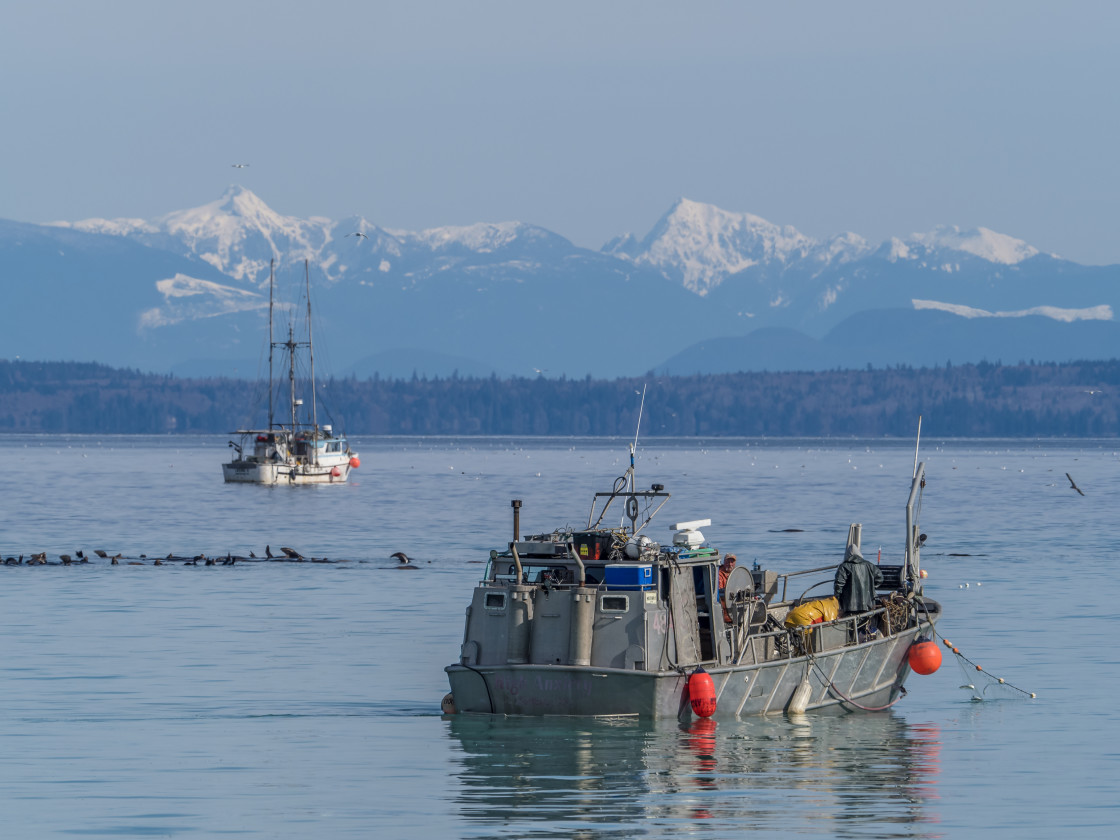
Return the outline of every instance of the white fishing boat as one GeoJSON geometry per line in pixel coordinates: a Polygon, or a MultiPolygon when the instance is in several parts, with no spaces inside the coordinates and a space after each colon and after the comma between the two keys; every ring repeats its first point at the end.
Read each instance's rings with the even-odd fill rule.
{"type": "Polygon", "coordinates": [[[236,430],[238,440],[228,442],[235,454],[230,462],[223,464],[224,480],[228,483],[245,483],[271,485],[334,484],[347,482],[351,470],[360,467],[360,461],[344,436],[335,436],[332,425],[318,423],[311,317],[309,269],[305,261],[305,279],[307,295],[307,341],[297,341],[290,320],[287,341],[274,341],[274,276],[270,266],[268,411],[267,428],[236,430]],[[274,352],[277,348],[287,352],[281,356],[288,383],[285,396],[288,406],[282,418],[277,412],[278,390],[274,375],[274,352]],[[300,377],[298,364],[302,347],[307,350],[308,367],[306,377],[300,377]],[[297,396],[297,383],[310,389],[310,406],[297,396]]]}
{"type": "MultiPolygon", "coordinates": [[[[707,542],[700,529],[711,524],[707,519],[673,523],[663,545],[649,537],[651,521],[671,497],[661,484],[635,489],[633,447],[630,467],[609,492],[596,493],[586,527],[524,537],[519,534],[519,500],[514,500],[513,540],[491,553],[485,576],[473,590],[458,661],[446,668],[451,690],[443,705],[446,712],[516,715],[636,716],[652,718],[731,717],[764,714],[887,709],[905,695],[904,682],[912,669],[926,674],[937,668],[942,654],[932,636],[941,605],[922,595],[921,545],[916,516],[925,482],[925,466],[916,462],[906,508],[905,546],[902,565],[880,565],[867,579],[869,609],[840,614],[833,590],[838,562],[791,571],[737,567],[721,582],[721,552],[707,542]],[[616,528],[603,525],[611,506],[623,524],[616,528]],[[823,585],[826,593],[810,594],[823,585]]],[[[846,548],[860,548],[862,526],[850,525],[846,548]]]]}

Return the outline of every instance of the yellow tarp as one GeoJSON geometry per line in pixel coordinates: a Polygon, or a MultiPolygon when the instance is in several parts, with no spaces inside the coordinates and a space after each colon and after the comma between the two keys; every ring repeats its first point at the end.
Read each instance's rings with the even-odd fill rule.
{"type": "Polygon", "coordinates": [[[808,602],[790,612],[784,622],[787,628],[810,625],[819,621],[827,622],[835,620],[839,614],[839,602],[834,596],[829,598],[808,602]]]}

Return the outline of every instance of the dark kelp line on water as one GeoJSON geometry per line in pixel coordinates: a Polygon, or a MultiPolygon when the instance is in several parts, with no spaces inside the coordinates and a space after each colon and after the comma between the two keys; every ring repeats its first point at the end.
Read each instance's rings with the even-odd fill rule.
{"type": "MultiPolygon", "coordinates": [[[[180,555],[170,551],[166,556],[128,555],[121,552],[111,553],[103,549],[96,549],[92,553],[79,548],[73,554],[63,553],[52,555],[45,551],[14,555],[0,552],[0,566],[25,566],[29,567],[46,566],[119,565],[139,566],[150,565],[157,566],[172,565],[195,566],[234,566],[238,563],[261,564],[281,563],[292,564],[306,563],[335,565],[352,563],[363,564],[372,562],[366,559],[352,560],[348,558],[308,557],[289,547],[281,547],[275,555],[267,544],[262,557],[251,550],[246,554],[234,554],[230,552],[211,554],[180,555]]],[[[403,552],[398,551],[389,556],[388,565],[381,567],[393,570],[412,570],[420,568],[413,559],[403,552]]]]}
{"type": "Polygon", "coordinates": [[[67,553],[52,555],[45,551],[14,555],[0,555],[0,566],[76,566],[92,564],[125,565],[176,565],[233,566],[239,563],[303,563],[332,564],[348,562],[347,560],[332,560],[328,558],[306,557],[293,549],[281,548],[281,554],[273,555],[268,545],[264,556],[259,557],[251,550],[247,556],[230,552],[214,554],[201,553],[194,555],[179,555],[172,552],[165,556],[129,555],[119,552],[113,554],[101,549],[89,553],[80,549],[71,554],[67,553]]]}
{"type": "MultiPolygon", "coordinates": [[[[633,435],[638,392],[647,387],[642,432],[654,436],[766,436],[771,437],[910,436],[915,416],[925,416],[930,433],[947,437],[1112,437],[1120,435],[1120,360],[1055,364],[971,364],[940,367],[676,376],[649,376],[610,380],[555,378],[490,378],[332,379],[320,384],[317,397],[329,422],[350,435],[429,435],[606,436],[633,435]]],[[[187,433],[222,434],[256,422],[245,410],[263,388],[258,382],[234,379],[184,379],[88,363],[0,361],[0,433],[139,434],[187,433]]]]}

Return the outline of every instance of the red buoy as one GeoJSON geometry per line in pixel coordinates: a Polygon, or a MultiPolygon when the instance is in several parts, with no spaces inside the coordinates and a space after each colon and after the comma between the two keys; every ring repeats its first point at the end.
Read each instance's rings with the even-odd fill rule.
{"type": "Polygon", "coordinates": [[[928,675],[937,671],[943,658],[940,649],[934,642],[926,640],[915,643],[908,649],[908,661],[912,670],[919,674],[928,675]]]}
{"type": "Polygon", "coordinates": [[[355,455],[350,458],[349,464],[352,469],[356,469],[360,467],[360,462],[359,458],[355,455]]]}
{"type": "Polygon", "coordinates": [[[331,473],[332,477],[337,477],[341,476],[341,471],[337,466],[332,468],[331,473]]]}
{"type": "Polygon", "coordinates": [[[715,713],[717,705],[714,683],[710,675],[701,666],[689,678],[687,685],[691,707],[694,713],[700,717],[705,718],[711,717],[715,713]]]}

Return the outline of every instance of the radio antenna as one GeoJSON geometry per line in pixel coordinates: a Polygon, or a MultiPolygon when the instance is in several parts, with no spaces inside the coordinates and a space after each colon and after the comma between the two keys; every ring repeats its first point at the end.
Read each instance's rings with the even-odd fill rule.
{"type": "Polygon", "coordinates": [[[641,399],[634,441],[630,448],[630,488],[631,492],[635,486],[635,452],[638,440],[640,429],[640,425],[643,411],[647,385],[644,383],[641,395],[641,399]]]}
{"type": "Polygon", "coordinates": [[[918,456],[919,452],[920,437],[922,416],[919,415],[916,441],[915,448],[914,465],[912,479],[917,475],[918,456]]]}
{"type": "Polygon", "coordinates": [[[636,449],[640,427],[641,420],[644,407],[644,400],[645,398],[647,385],[644,383],[641,395],[641,400],[634,442],[634,446],[636,449]]]}
{"type": "Polygon", "coordinates": [[[631,445],[631,489],[634,490],[634,450],[637,449],[637,433],[642,431],[642,410],[645,409],[645,393],[646,385],[642,385],[642,402],[637,408],[637,428],[634,429],[634,441],[631,445]]]}

